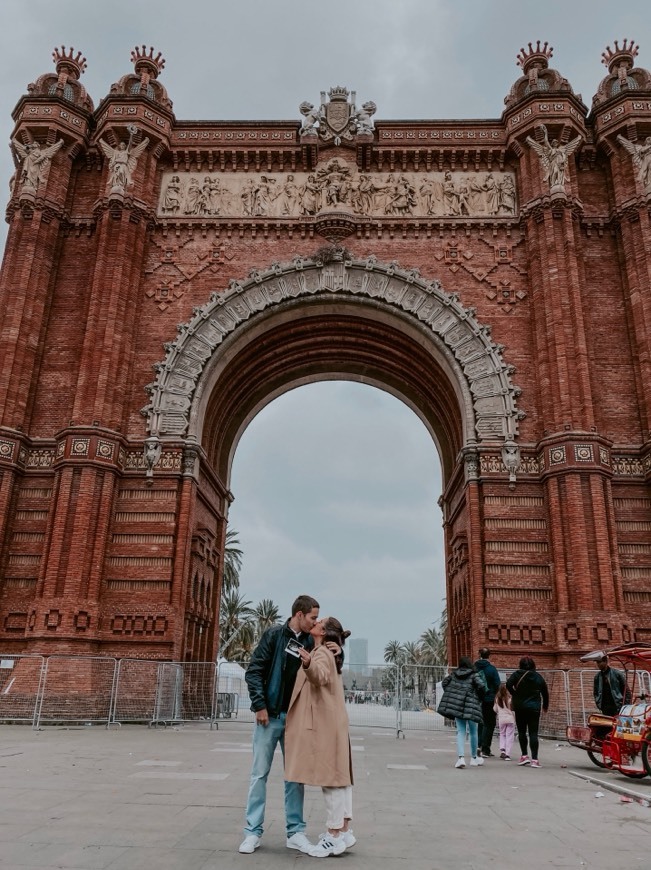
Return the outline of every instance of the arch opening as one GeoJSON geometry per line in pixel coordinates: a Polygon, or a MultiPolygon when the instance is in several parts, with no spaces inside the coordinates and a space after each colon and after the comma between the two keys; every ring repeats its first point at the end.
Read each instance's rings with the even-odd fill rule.
{"type": "Polygon", "coordinates": [[[441,614],[445,592],[445,565],[441,513],[436,503],[441,491],[441,466],[430,434],[410,409],[386,392],[355,381],[318,382],[296,388],[267,404],[248,425],[235,452],[231,480],[235,500],[229,511],[229,527],[236,530],[245,556],[240,588],[243,596],[255,604],[264,598],[272,598],[284,616],[296,594],[307,592],[319,599],[324,615],[330,612],[344,621],[357,638],[368,638],[368,663],[380,664],[385,644],[394,639],[414,642],[441,614]]]}

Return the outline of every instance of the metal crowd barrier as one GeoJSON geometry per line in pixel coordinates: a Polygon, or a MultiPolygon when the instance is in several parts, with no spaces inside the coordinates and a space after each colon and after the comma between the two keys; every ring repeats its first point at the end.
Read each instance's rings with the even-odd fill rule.
{"type": "Polygon", "coordinates": [[[181,663],[147,660],[73,656],[26,656],[0,653],[0,722],[29,723],[36,729],[44,725],[82,724],[111,726],[131,722],[153,725],[205,721],[214,727],[218,716],[217,667],[215,663],[181,663]]]}
{"type": "MultiPolygon", "coordinates": [[[[55,655],[48,657],[29,655],[0,654],[0,722],[30,723],[34,727],[70,723],[111,726],[131,722],[153,726],[196,721],[208,722],[212,729],[221,721],[254,722],[246,680],[246,664],[226,661],[193,663],[55,655]]],[[[436,713],[441,693],[441,681],[450,669],[441,666],[345,663],[343,676],[346,705],[351,726],[393,729],[398,737],[411,730],[437,731],[446,728],[446,721],[436,713]]],[[[563,738],[567,724],[585,723],[594,710],[593,691],[594,669],[542,669],[550,694],[549,711],[541,716],[541,736],[563,738]]],[[[651,673],[639,671],[633,694],[651,696],[651,673]]],[[[512,671],[498,669],[504,682],[512,671]]]]}

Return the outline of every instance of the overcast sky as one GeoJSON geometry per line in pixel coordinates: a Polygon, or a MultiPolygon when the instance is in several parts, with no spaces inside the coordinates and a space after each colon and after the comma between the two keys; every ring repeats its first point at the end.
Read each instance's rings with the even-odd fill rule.
{"type": "MultiPolygon", "coordinates": [[[[297,107],[305,99],[317,104],[320,92],[338,84],[357,91],[358,101],[375,100],[378,118],[499,118],[510,86],[520,74],[514,59],[522,44],[541,38],[555,47],[553,63],[589,105],[605,70],[600,61],[602,50],[615,39],[634,38],[640,43],[639,65],[651,68],[651,16],[649,0],[545,0],[537,3],[512,0],[240,0],[198,0],[185,4],[170,0],[112,0],[107,4],[92,0],[2,0],[0,116],[1,138],[8,144],[12,129],[11,112],[27,84],[52,68],[51,49],[62,44],[81,50],[89,62],[82,81],[97,106],[113,82],[131,70],[130,49],[143,42],[162,51],[167,63],[162,77],[179,119],[301,119],[297,107]]],[[[444,579],[440,509],[440,466],[432,441],[416,416],[392,396],[359,384],[321,383],[286,394],[263,410],[244,433],[235,457],[232,486],[236,499],[230,514],[245,553],[242,589],[252,601],[271,596],[285,613],[296,593],[308,591],[321,600],[323,610],[339,616],[357,637],[368,637],[370,661],[378,661],[388,639],[414,640],[439,617],[443,605],[444,579]]],[[[0,189],[6,192],[13,167],[8,147],[0,152],[0,189]]]]}

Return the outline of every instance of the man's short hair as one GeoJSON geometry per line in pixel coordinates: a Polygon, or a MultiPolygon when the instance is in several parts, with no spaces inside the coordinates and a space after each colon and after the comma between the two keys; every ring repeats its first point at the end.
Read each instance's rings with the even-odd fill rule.
{"type": "Polygon", "coordinates": [[[299,612],[306,614],[310,613],[314,608],[320,608],[319,604],[315,599],[308,595],[299,595],[293,603],[291,613],[292,617],[296,615],[299,612]]]}
{"type": "Polygon", "coordinates": [[[479,655],[481,659],[487,659],[490,657],[491,651],[489,648],[484,647],[479,650],[479,655]]]}
{"type": "Polygon", "coordinates": [[[597,663],[608,662],[608,656],[606,655],[604,655],[597,659],[597,663]]]}

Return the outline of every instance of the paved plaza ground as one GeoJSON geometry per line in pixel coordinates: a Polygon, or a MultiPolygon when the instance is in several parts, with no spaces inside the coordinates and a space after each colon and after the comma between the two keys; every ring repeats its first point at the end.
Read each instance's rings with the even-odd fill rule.
{"type": "MultiPolygon", "coordinates": [[[[285,848],[282,808],[282,763],[278,756],[270,781],[266,828],[261,848],[252,855],[238,855],[249,772],[251,725],[224,721],[212,732],[206,723],[158,730],[136,725],[108,731],[98,726],[32,731],[27,727],[0,725],[0,869],[135,870],[217,870],[310,866],[317,860],[285,848]]],[[[359,843],[339,858],[326,858],[352,870],[423,870],[574,868],[609,870],[651,866],[651,810],[636,802],[624,803],[618,794],[570,775],[572,769],[634,790],[651,798],[651,781],[634,782],[612,772],[601,773],[581,751],[549,740],[542,743],[540,771],[488,758],[482,768],[453,769],[456,755],[453,732],[408,732],[403,741],[390,730],[354,727],[351,731],[356,779],[354,829],[359,843]]],[[[305,799],[308,834],[315,839],[323,828],[324,811],[320,790],[309,788],[305,799]]]]}

